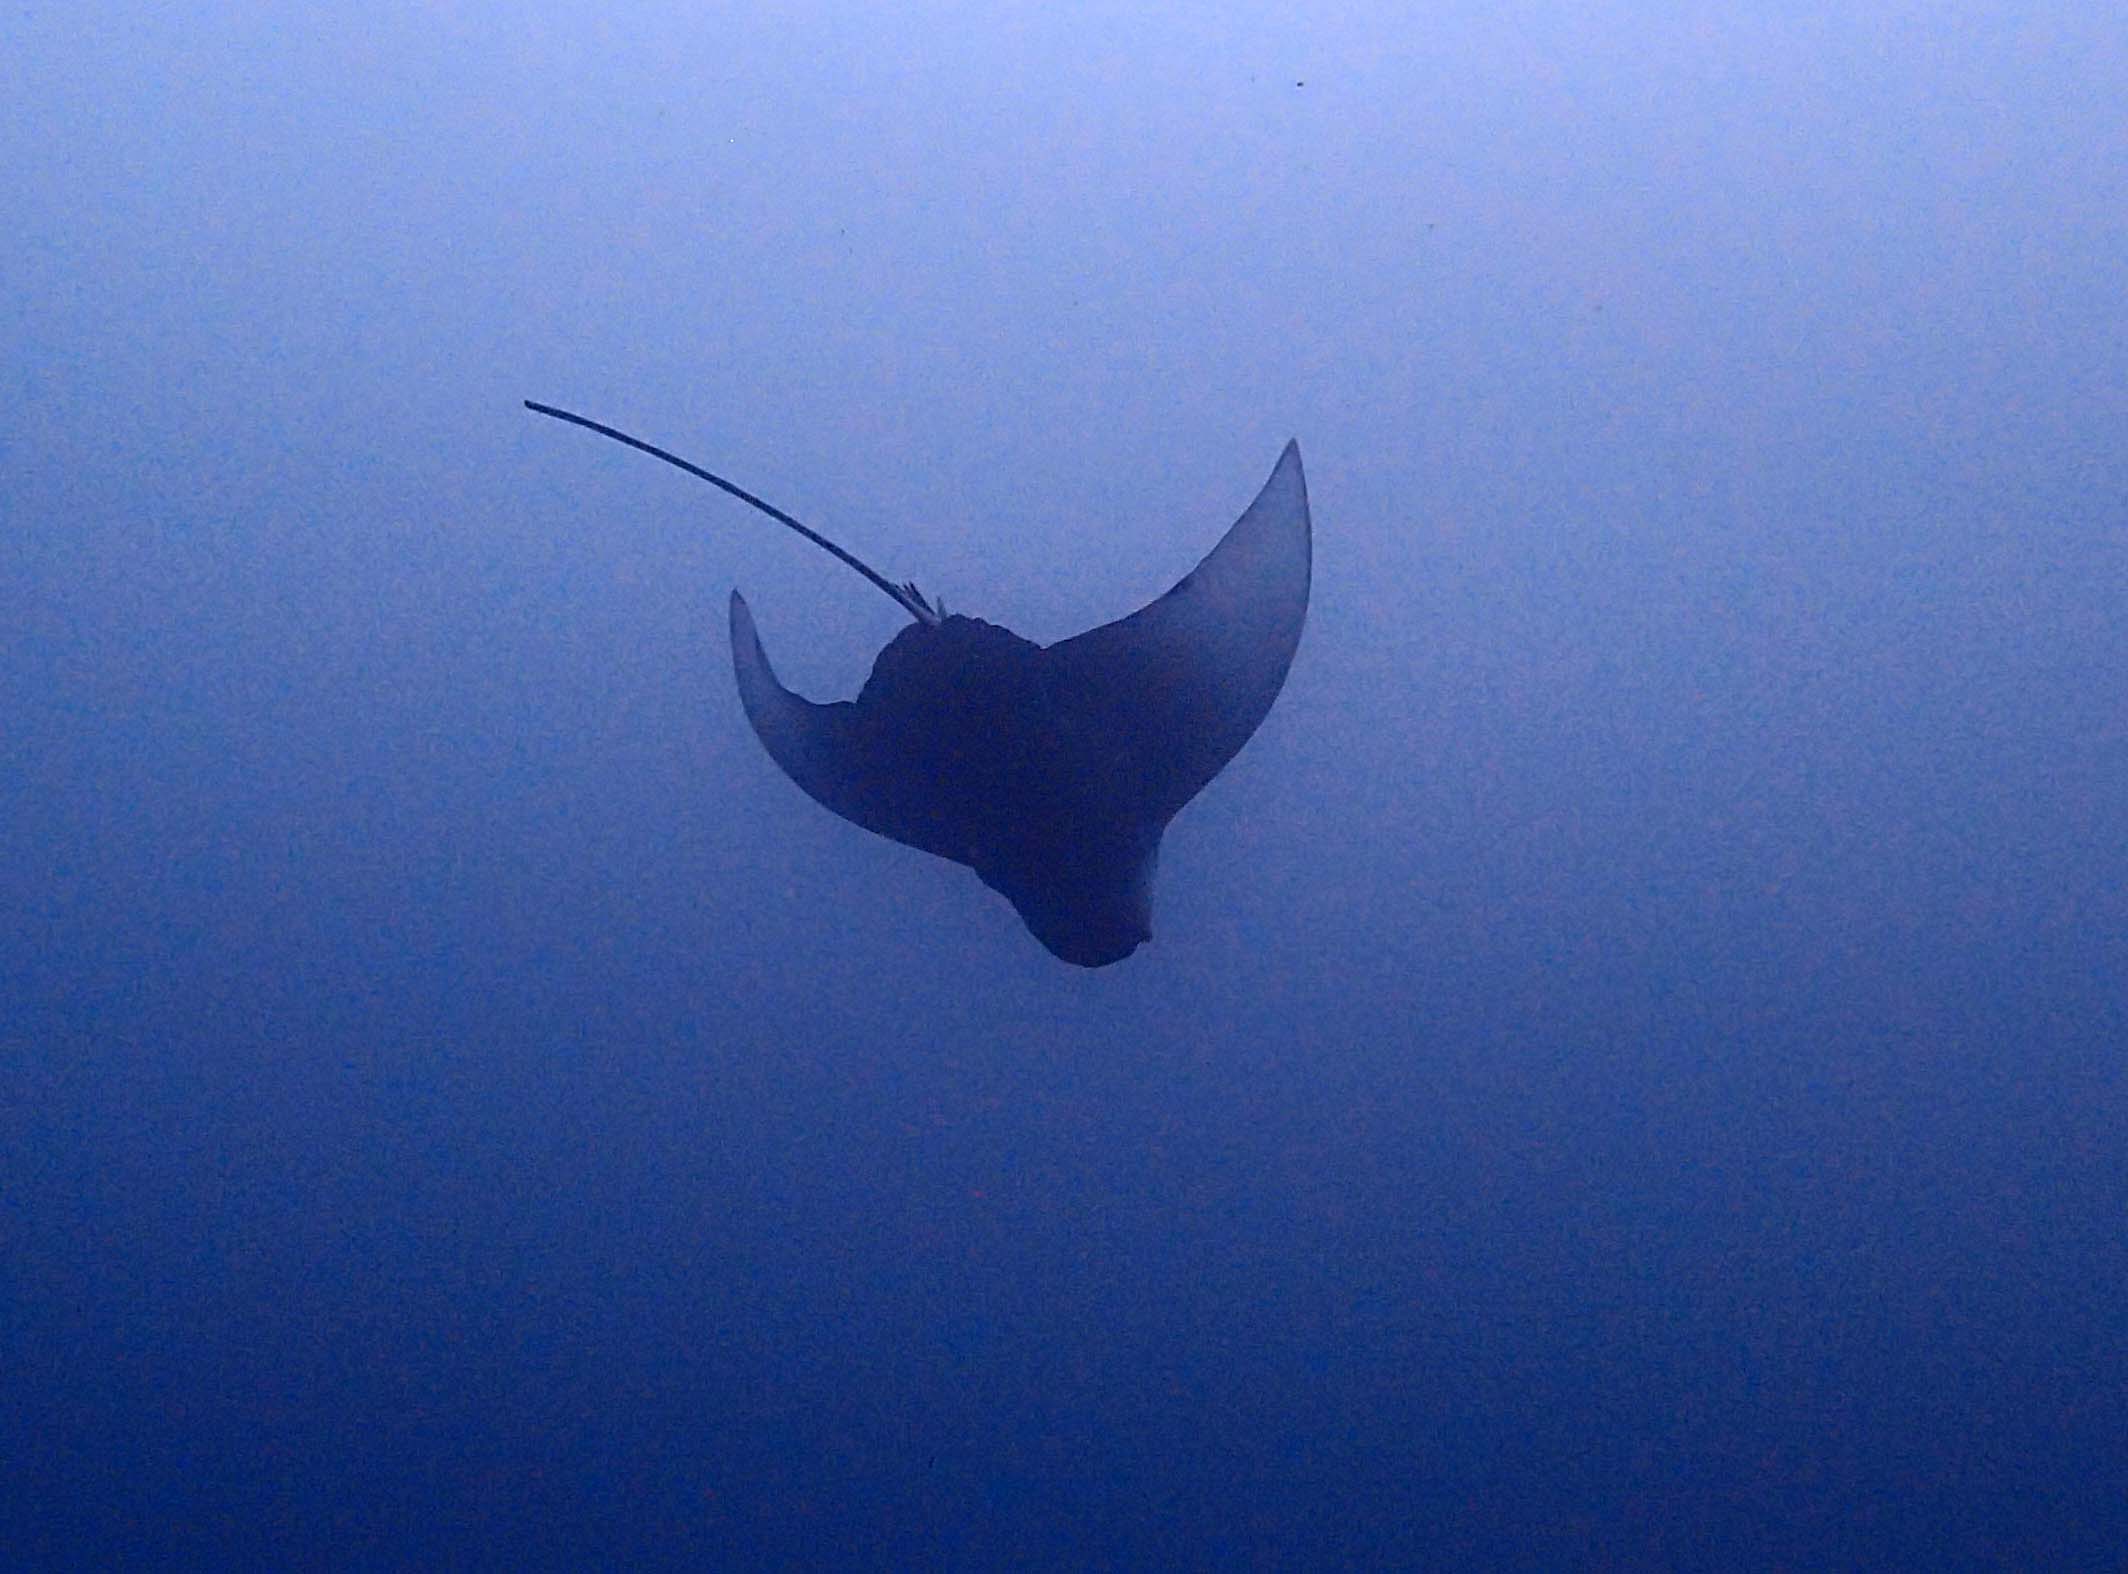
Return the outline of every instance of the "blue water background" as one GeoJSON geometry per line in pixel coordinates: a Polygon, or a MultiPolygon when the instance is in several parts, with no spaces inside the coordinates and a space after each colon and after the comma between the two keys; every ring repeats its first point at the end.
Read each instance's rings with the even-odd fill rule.
{"type": "Polygon", "coordinates": [[[2128,20],[2091,4],[1134,6],[38,4],[11,8],[0,90],[0,1560],[13,1567],[2102,1567],[2128,1541],[2128,20]],[[1150,948],[1099,974],[1059,965],[969,873],[860,833],[804,800],[749,736],[730,678],[724,597],[743,587],[787,681],[819,699],[853,694],[898,614],[843,568],[691,480],[519,408],[525,396],[582,408],[715,466],[960,609],[1049,641],[1134,608],[1195,563],[1297,434],[1316,506],[1316,603],[1288,688],[1256,740],[1169,832],[1150,948]]]}

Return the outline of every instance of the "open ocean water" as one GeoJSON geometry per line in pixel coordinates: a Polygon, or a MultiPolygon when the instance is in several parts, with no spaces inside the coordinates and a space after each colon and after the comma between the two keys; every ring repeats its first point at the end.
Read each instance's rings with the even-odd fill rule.
{"type": "Polygon", "coordinates": [[[2128,1540],[2128,13],[2090,4],[1189,5],[138,5],[30,0],[0,31],[0,1565],[9,1568],[2122,1568],[2128,1540]],[[818,699],[850,697],[903,618],[828,559],[694,480],[523,411],[526,397],[586,410],[727,474],[960,610],[1047,643],[1134,609],[1197,562],[1297,435],[1315,508],[1315,598],[1290,681],[1255,739],[1168,831],[1148,947],[1100,972],[1057,962],[970,873],[835,820],[775,770],[738,706],[724,604],[743,588],[786,683],[818,699]]]}

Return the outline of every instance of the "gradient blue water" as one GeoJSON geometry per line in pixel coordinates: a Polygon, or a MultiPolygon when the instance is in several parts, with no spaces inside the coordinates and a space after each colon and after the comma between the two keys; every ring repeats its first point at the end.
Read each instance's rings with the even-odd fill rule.
{"type": "Polygon", "coordinates": [[[1498,8],[778,7],[16,7],[0,62],[8,215],[0,242],[0,716],[0,1560],[15,1566],[2112,1566],[2128,1544],[2128,798],[2127,25],[2096,6],[1565,7],[1498,8]],[[1151,948],[1091,976],[1055,964],[973,877],[835,822],[775,773],[744,726],[721,622],[740,584],[788,681],[817,697],[854,693],[895,609],[822,556],[679,475],[520,410],[526,396],[582,408],[713,465],[962,609],[1047,641],[1136,606],[1196,560],[1298,434],[1317,510],[1317,603],[1289,688],[1258,738],[1169,834],[1151,948]]]}

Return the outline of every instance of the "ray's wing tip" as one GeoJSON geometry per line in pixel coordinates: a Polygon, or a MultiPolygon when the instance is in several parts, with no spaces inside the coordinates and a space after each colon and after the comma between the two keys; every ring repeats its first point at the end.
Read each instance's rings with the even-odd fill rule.
{"type": "Polygon", "coordinates": [[[1285,445],[1274,468],[1263,489],[1266,498],[1276,495],[1285,498],[1299,515],[1302,529],[1310,530],[1308,488],[1297,438],[1291,438],[1285,445]]]}
{"type": "Polygon", "coordinates": [[[734,587],[729,596],[729,629],[735,657],[759,650],[759,640],[749,606],[740,592],[734,587]]]}
{"type": "Polygon", "coordinates": [[[1280,453],[1267,486],[1284,481],[1297,485],[1305,498],[1305,475],[1297,438],[1289,438],[1280,453]]]}

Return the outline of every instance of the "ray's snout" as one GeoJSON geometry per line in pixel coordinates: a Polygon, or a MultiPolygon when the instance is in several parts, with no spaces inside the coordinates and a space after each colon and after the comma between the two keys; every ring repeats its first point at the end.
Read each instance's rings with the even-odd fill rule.
{"type": "Polygon", "coordinates": [[[1151,938],[1151,899],[1158,845],[1141,852],[1088,856],[1091,850],[1075,848],[1063,874],[1054,861],[1032,872],[1025,869],[977,870],[986,882],[1006,896],[1040,944],[1061,960],[1084,968],[1100,968],[1123,960],[1151,938]]]}
{"type": "Polygon", "coordinates": [[[1096,969],[1124,960],[1152,936],[1149,926],[1142,924],[1107,926],[1076,926],[1060,931],[1035,930],[1037,937],[1050,952],[1061,960],[1083,968],[1096,969]]]}

